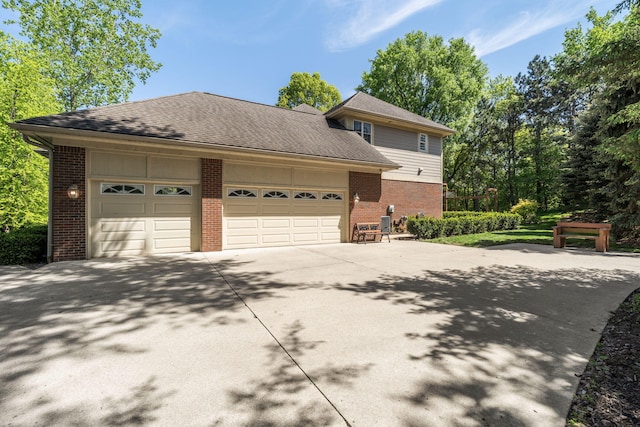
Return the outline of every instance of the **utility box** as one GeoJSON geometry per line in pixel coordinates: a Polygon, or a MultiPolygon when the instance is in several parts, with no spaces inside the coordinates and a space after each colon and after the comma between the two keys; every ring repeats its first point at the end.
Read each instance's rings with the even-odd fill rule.
{"type": "Polygon", "coordinates": [[[394,205],[389,205],[387,209],[388,214],[390,214],[394,213],[395,209],[394,205]]]}
{"type": "Polygon", "coordinates": [[[383,235],[385,234],[389,234],[391,231],[391,217],[389,216],[382,216],[381,219],[381,231],[383,235]]]}

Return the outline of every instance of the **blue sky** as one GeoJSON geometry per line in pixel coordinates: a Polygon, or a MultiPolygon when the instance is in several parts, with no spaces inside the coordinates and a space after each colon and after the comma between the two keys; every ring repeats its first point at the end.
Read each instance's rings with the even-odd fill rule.
{"type": "Polygon", "coordinates": [[[462,37],[474,46],[477,54],[488,65],[491,77],[499,74],[515,76],[519,72],[524,72],[528,63],[536,54],[550,56],[561,51],[565,30],[577,26],[592,5],[601,15],[622,0],[230,0],[143,0],[144,22],[160,29],[163,34],[156,49],[151,50],[152,57],[163,64],[161,70],[150,77],[146,85],[138,85],[130,97],[131,101],[191,91],[204,91],[266,104],[275,104],[279,88],[287,85],[292,72],[319,72],[323,79],[337,87],[344,98],[351,96],[378,50],[411,31],[418,30],[447,39],[462,37]]]}

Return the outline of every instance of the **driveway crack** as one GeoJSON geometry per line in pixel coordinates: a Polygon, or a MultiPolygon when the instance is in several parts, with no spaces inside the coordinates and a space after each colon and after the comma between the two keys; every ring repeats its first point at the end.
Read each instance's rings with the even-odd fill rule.
{"type": "Polygon", "coordinates": [[[331,406],[345,423],[346,426],[351,427],[351,425],[340,411],[327,395],[322,390],[319,386],[307,373],[293,356],[251,307],[247,303],[224,275],[210,259],[205,256],[205,258],[214,270],[238,299],[261,325],[297,368],[320,394],[331,406]]]}

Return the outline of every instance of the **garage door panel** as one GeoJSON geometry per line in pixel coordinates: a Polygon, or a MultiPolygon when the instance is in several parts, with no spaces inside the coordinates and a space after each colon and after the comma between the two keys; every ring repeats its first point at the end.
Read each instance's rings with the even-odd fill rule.
{"type": "Polygon", "coordinates": [[[154,203],[153,208],[153,213],[157,215],[190,215],[193,211],[191,204],[187,204],[183,203],[182,204],[174,203],[154,203]]]}
{"type": "Polygon", "coordinates": [[[293,221],[293,225],[294,229],[305,228],[317,228],[319,225],[320,220],[317,218],[294,218],[293,221]]]}
{"type": "Polygon", "coordinates": [[[163,219],[156,219],[153,221],[154,227],[152,228],[156,231],[183,231],[191,229],[191,218],[185,218],[180,220],[174,219],[165,220],[163,219]]]}
{"type": "Polygon", "coordinates": [[[184,237],[180,238],[154,238],[154,246],[155,252],[166,250],[172,252],[179,251],[183,251],[187,252],[191,250],[190,247],[190,239],[184,237]]]}
{"type": "Polygon", "coordinates": [[[317,242],[319,241],[318,237],[318,233],[293,233],[293,242],[298,244],[303,243],[313,242],[317,242]]]}
{"type": "Polygon", "coordinates": [[[234,203],[232,204],[225,204],[224,208],[224,212],[225,216],[231,216],[252,215],[258,215],[258,206],[255,204],[244,204],[246,203],[239,204],[234,203]]]}
{"type": "Polygon", "coordinates": [[[291,225],[291,222],[289,218],[267,218],[261,220],[261,225],[263,232],[271,229],[289,229],[291,225]]]}
{"type": "Polygon", "coordinates": [[[340,223],[340,217],[325,217],[321,218],[321,227],[339,227],[340,223]]]}
{"type": "Polygon", "coordinates": [[[300,203],[301,204],[294,204],[294,205],[291,212],[293,215],[306,215],[313,216],[318,215],[318,211],[319,211],[318,207],[314,205],[308,205],[300,203]]]}
{"type": "Polygon", "coordinates": [[[287,231],[287,233],[273,234],[262,234],[262,243],[266,245],[285,245],[289,244],[290,240],[290,235],[287,231]]]}
{"type": "Polygon", "coordinates": [[[146,247],[146,241],[144,237],[138,238],[131,238],[125,239],[115,235],[112,236],[113,240],[103,240],[99,241],[101,252],[106,255],[111,254],[112,256],[120,254],[125,252],[129,255],[139,255],[143,253],[146,247]]]}
{"type": "Polygon", "coordinates": [[[125,232],[145,232],[146,225],[144,220],[100,220],[97,224],[97,230],[102,233],[125,232]]]}
{"type": "Polygon", "coordinates": [[[120,216],[143,215],[146,213],[146,206],[143,200],[139,201],[123,202],[105,200],[99,203],[99,216],[120,216]]]}
{"type": "Polygon", "coordinates": [[[289,204],[281,203],[277,204],[265,204],[262,206],[261,213],[265,215],[288,215],[291,209],[289,204]]]}
{"type": "Polygon", "coordinates": [[[245,247],[256,247],[259,241],[257,234],[251,235],[240,235],[228,236],[226,242],[228,247],[234,247],[238,248],[245,247]]]}
{"type": "Polygon", "coordinates": [[[227,228],[231,230],[243,230],[247,231],[254,232],[258,230],[258,226],[259,220],[250,218],[231,218],[227,220],[227,228]]]}

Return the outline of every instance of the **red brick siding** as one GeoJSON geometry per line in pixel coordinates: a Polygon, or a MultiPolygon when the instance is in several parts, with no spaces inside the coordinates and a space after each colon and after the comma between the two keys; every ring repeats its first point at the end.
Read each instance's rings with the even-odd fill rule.
{"type": "MultiPolygon", "coordinates": [[[[382,180],[380,174],[350,172],[349,178],[350,216],[349,220],[350,234],[357,222],[379,222],[381,216],[388,215],[387,211],[388,205],[394,205],[394,213],[390,214],[392,221],[397,221],[403,216],[409,216],[423,213],[428,216],[442,217],[442,184],[387,180],[382,180]],[[359,203],[354,203],[353,196],[357,192],[360,199],[359,203]]],[[[353,240],[352,233],[349,238],[353,240]]]]}
{"type": "Polygon", "coordinates": [[[55,146],[53,156],[53,174],[52,225],[53,250],[52,257],[54,262],[61,261],[86,259],[87,253],[86,216],[86,191],[85,168],[86,157],[84,148],[61,146],[55,146]],[[75,199],[69,199],[67,193],[68,188],[75,184],[79,189],[79,197],[75,199]]]}
{"type": "Polygon", "coordinates": [[[218,159],[209,159],[203,158],[201,168],[202,204],[202,235],[201,250],[205,252],[212,251],[222,251],[222,160],[218,159]]]}

